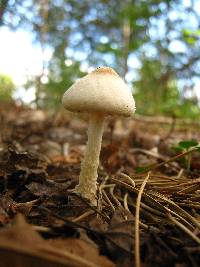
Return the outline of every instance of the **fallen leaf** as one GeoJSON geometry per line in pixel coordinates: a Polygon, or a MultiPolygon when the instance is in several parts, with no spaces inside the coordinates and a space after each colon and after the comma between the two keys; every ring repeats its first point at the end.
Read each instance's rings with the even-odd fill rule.
{"type": "Polygon", "coordinates": [[[98,255],[98,251],[85,242],[80,240],[74,239],[53,241],[49,241],[45,240],[34,230],[32,226],[27,223],[22,215],[18,214],[16,217],[12,226],[5,228],[0,231],[0,255],[1,259],[0,266],[3,267],[28,267],[26,266],[35,267],[41,266],[50,267],[62,267],[66,266],[71,267],[98,267],[102,266],[109,267],[114,267],[114,264],[104,257],[98,255]]]}
{"type": "Polygon", "coordinates": [[[43,197],[48,197],[48,198],[52,196],[61,195],[67,195],[66,192],[66,191],[69,187],[70,183],[69,182],[63,183],[57,183],[53,181],[47,180],[42,183],[33,182],[25,186],[30,190],[30,192],[36,196],[43,197]]]}
{"type": "Polygon", "coordinates": [[[91,245],[91,242],[87,242],[83,240],[76,238],[69,238],[65,239],[62,239],[50,240],[49,243],[59,249],[65,250],[67,247],[72,254],[79,255],[85,259],[89,260],[88,261],[96,264],[96,266],[113,267],[115,266],[114,263],[113,263],[104,256],[100,256],[99,254],[98,247],[93,245],[91,245]]]}
{"type": "Polygon", "coordinates": [[[132,266],[134,258],[133,252],[134,230],[134,218],[132,214],[123,208],[121,207],[116,210],[112,218],[109,226],[106,232],[105,233],[106,242],[110,255],[111,253],[111,257],[117,264],[117,266],[122,267],[120,266],[127,267],[132,266]]]}

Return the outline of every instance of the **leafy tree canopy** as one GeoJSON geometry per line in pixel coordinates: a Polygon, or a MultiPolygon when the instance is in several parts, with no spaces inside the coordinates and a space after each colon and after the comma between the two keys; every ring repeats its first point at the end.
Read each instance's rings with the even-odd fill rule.
{"type": "Polygon", "coordinates": [[[12,95],[15,89],[15,86],[12,80],[9,76],[2,74],[0,74],[0,100],[6,101],[10,101],[12,99],[12,95]]]}
{"type": "MultiPolygon", "coordinates": [[[[123,0],[96,0],[90,1],[74,0],[44,0],[40,1],[24,0],[17,0],[9,1],[3,0],[0,10],[0,23],[14,29],[21,27],[26,28],[34,34],[35,42],[39,42],[43,50],[52,49],[52,57],[50,61],[44,61],[43,71],[39,77],[32,77],[29,82],[37,87],[37,102],[43,95],[41,103],[47,99],[49,104],[51,99],[53,104],[59,100],[64,90],[77,78],[83,75],[87,70],[86,66],[94,66],[107,65],[113,67],[128,81],[132,83],[137,97],[141,104],[138,109],[143,113],[166,113],[172,105],[178,107],[189,101],[192,106],[197,99],[195,95],[192,100],[184,95],[184,86],[192,91],[194,87],[194,81],[199,77],[200,69],[200,52],[199,48],[200,42],[200,27],[199,12],[195,1],[186,2],[182,0],[173,1],[169,0],[123,0]],[[148,94],[149,107],[142,105],[148,94]],[[135,66],[135,60],[140,63],[135,66]]],[[[189,109],[188,116],[193,110],[189,109]]]]}

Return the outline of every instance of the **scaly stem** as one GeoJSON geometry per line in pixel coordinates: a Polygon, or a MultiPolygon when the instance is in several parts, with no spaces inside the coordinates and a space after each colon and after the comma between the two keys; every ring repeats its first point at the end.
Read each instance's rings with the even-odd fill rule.
{"type": "Polygon", "coordinates": [[[96,198],[97,182],[97,178],[98,176],[97,171],[99,163],[99,157],[101,148],[103,131],[104,125],[104,116],[99,114],[94,114],[90,116],[90,118],[88,132],[88,141],[87,143],[85,155],[81,165],[81,170],[79,178],[79,183],[77,187],[76,188],[76,192],[80,194],[81,194],[81,196],[89,200],[94,205],[96,205],[96,198]]]}

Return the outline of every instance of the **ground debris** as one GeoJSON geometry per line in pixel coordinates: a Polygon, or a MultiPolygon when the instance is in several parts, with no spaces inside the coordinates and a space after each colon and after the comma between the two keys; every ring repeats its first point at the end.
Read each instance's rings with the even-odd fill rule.
{"type": "Polygon", "coordinates": [[[195,267],[200,266],[199,256],[200,250],[200,153],[194,152],[191,156],[191,166],[187,169],[187,157],[178,157],[171,147],[180,140],[193,139],[198,140],[197,132],[192,129],[178,128],[174,124],[172,132],[170,127],[150,124],[148,126],[141,121],[128,120],[124,122],[112,120],[105,130],[99,170],[99,204],[97,208],[91,206],[72,191],[78,182],[81,161],[84,153],[86,141],[86,125],[84,121],[77,120],[59,112],[54,116],[45,111],[13,106],[9,106],[8,113],[1,113],[2,127],[0,133],[0,247],[1,259],[0,266],[16,267],[31,266],[89,266],[121,266],[125,267],[134,266],[135,252],[135,232],[136,201],[142,184],[148,171],[149,178],[141,197],[139,225],[141,267],[195,267]],[[173,161],[169,160],[174,157],[173,161]]]}
{"type": "Polygon", "coordinates": [[[110,267],[115,266],[109,260],[104,257],[99,255],[97,247],[93,246],[85,241],[75,238],[48,240],[43,239],[33,228],[33,226],[25,222],[24,218],[19,213],[15,219],[12,226],[6,228],[1,230],[0,240],[0,244],[1,266],[48,266],[72,266],[95,267],[101,266],[110,267]]]}

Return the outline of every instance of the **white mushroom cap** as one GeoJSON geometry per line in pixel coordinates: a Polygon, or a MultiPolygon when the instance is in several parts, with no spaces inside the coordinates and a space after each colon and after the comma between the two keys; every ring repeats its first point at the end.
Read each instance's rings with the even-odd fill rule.
{"type": "Polygon", "coordinates": [[[98,68],[89,74],[75,82],[65,93],[62,101],[63,105],[67,110],[75,112],[97,112],[105,114],[123,116],[131,116],[135,111],[135,103],[132,95],[128,87],[125,83],[113,69],[108,67],[102,67],[98,68]]]}

